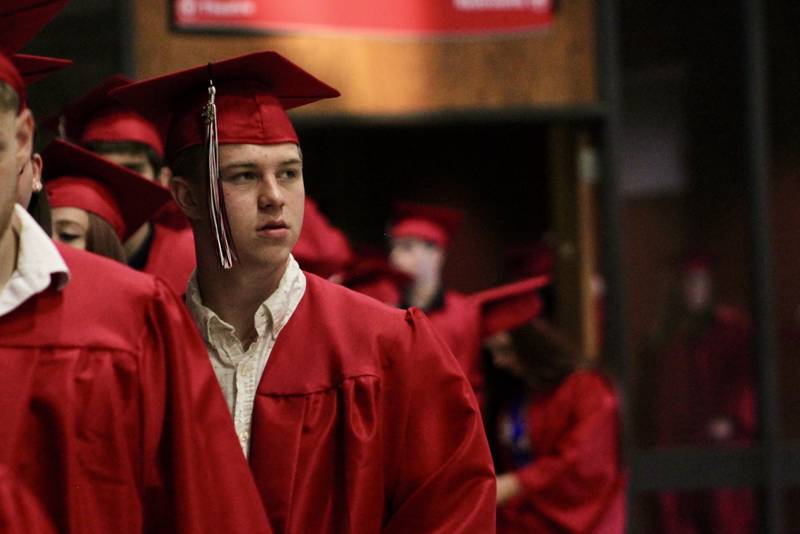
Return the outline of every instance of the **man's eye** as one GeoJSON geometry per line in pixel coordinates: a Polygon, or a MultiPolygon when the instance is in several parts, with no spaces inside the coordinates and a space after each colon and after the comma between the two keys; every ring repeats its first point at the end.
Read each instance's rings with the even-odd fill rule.
{"type": "Polygon", "coordinates": [[[235,182],[244,182],[254,180],[258,177],[254,172],[242,172],[244,173],[239,173],[232,176],[226,179],[226,181],[235,182]]]}
{"type": "Polygon", "coordinates": [[[297,179],[300,175],[300,171],[297,169],[284,169],[279,176],[284,179],[289,180],[297,179]]]}

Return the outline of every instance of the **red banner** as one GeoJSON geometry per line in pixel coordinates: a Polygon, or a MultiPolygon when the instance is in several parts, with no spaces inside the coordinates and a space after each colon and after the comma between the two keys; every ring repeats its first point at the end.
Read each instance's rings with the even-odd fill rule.
{"type": "Polygon", "coordinates": [[[182,30],[275,31],[346,31],[391,34],[429,35],[500,33],[525,31],[545,27],[553,20],[553,0],[174,0],[173,12],[175,27],[182,30]]]}

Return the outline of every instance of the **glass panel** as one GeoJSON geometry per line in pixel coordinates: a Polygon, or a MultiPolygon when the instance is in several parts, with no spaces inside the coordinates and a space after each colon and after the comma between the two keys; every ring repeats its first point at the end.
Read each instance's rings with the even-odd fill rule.
{"type": "Polygon", "coordinates": [[[714,534],[748,534],[757,532],[757,498],[754,491],[746,488],[719,488],[712,490],[664,492],[643,494],[634,500],[632,531],[640,533],[681,534],[693,533],[714,534]]]}

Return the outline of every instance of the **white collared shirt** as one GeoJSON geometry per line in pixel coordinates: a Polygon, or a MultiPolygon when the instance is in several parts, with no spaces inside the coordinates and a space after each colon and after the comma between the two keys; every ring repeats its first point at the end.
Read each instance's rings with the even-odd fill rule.
{"type": "Polygon", "coordinates": [[[196,271],[191,277],[187,290],[187,305],[206,344],[214,370],[233,418],[239,442],[246,457],[249,453],[251,423],[256,391],[268,359],[280,332],[290,318],[303,296],[306,288],[306,279],[295,259],[290,255],[286,270],[281,279],[278,287],[259,307],[254,317],[257,339],[245,350],[236,336],[234,327],[224,321],[213,311],[203,305],[197,282],[196,271]]]}
{"type": "Polygon", "coordinates": [[[19,246],[16,265],[9,280],[0,291],[0,317],[9,313],[37,294],[47,289],[53,284],[60,290],[66,285],[69,279],[69,271],[55,245],[38,224],[21,205],[15,204],[14,213],[20,222],[19,239],[19,246]]]}

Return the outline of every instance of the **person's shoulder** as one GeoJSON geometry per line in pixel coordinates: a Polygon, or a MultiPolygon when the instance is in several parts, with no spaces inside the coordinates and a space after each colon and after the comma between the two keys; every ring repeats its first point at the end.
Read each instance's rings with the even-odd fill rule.
{"type": "Polygon", "coordinates": [[[130,297],[147,297],[155,294],[157,282],[153,276],[135,270],[114,260],[68,246],[58,245],[58,250],[70,270],[70,281],[67,287],[72,292],[86,292],[97,296],[96,301],[103,301],[107,303],[109,299],[120,300],[130,297]]]}
{"type": "Polygon", "coordinates": [[[559,389],[565,390],[569,392],[570,396],[587,403],[597,406],[605,406],[611,409],[616,409],[618,402],[617,394],[613,385],[608,378],[596,370],[585,368],[574,371],[564,380],[559,389]]]}
{"type": "Polygon", "coordinates": [[[307,282],[307,294],[317,305],[327,307],[336,312],[332,314],[348,322],[355,323],[367,328],[371,325],[402,323],[408,315],[406,311],[389,306],[371,297],[367,296],[335,283],[331,282],[311,273],[304,272],[307,282]]]}

